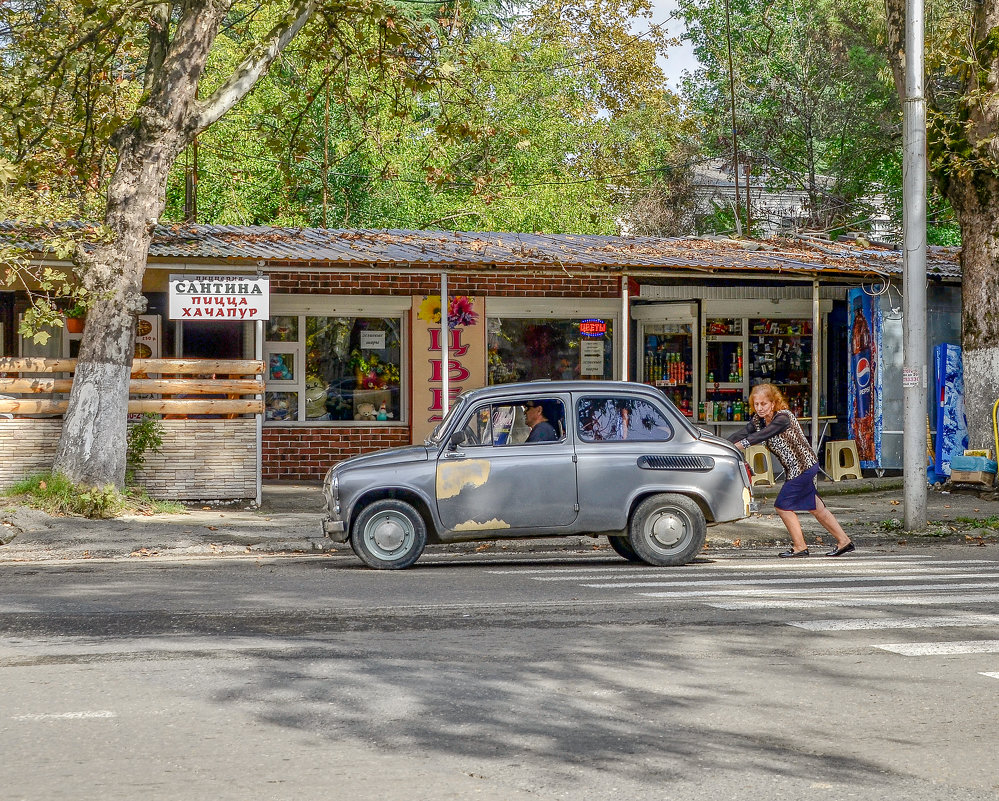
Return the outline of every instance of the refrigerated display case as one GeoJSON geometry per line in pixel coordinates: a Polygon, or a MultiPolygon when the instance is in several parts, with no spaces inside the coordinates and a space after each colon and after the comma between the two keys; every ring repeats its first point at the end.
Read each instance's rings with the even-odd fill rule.
{"type": "Polygon", "coordinates": [[[744,317],[707,317],[704,326],[704,378],[703,408],[699,405],[697,411],[697,418],[706,422],[738,422],[743,420],[746,412],[745,397],[747,393],[745,377],[746,328],[744,317]]]}
{"type": "Polygon", "coordinates": [[[695,378],[697,374],[698,352],[694,344],[697,327],[697,308],[687,304],[654,304],[632,308],[632,313],[638,324],[638,335],[639,351],[637,363],[638,380],[657,387],[663,391],[686,416],[693,418],[699,400],[695,378]]]}

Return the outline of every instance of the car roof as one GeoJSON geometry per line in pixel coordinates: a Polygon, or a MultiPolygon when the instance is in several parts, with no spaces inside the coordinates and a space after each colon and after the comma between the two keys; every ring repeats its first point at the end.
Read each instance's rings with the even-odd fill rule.
{"type": "Polygon", "coordinates": [[[472,390],[463,393],[470,402],[497,397],[529,397],[571,392],[576,393],[607,393],[638,392],[663,396],[659,390],[646,384],[633,382],[600,380],[596,381],[580,380],[559,380],[555,381],[541,380],[540,381],[522,382],[493,385],[472,390]]]}

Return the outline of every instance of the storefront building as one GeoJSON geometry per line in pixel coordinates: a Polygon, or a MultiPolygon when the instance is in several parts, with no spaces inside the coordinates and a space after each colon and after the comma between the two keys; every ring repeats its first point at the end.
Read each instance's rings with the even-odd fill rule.
{"type": "MultiPolygon", "coordinates": [[[[262,428],[263,480],[319,480],[332,463],[370,450],[422,441],[458,392],[486,384],[563,378],[640,380],[659,386],[685,414],[724,434],[745,415],[750,386],[764,379],[781,385],[799,418],[812,418],[827,433],[846,422],[846,294],[852,287],[877,287],[901,271],[898,251],[859,252],[847,245],[748,251],[739,243],[607,237],[424,232],[340,231],[190,226],[157,230],[143,287],[149,303],[137,348],[141,355],[265,360],[265,413],[262,428]],[[202,276],[266,276],[269,280],[268,319],[258,323],[208,315],[171,320],[170,298],[178,282],[202,276]]],[[[74,356],[80,335],[63,332],[42,347],[14,335],[25,300],[15,293],[0,293],[0,354],[15,356],[74,356]]],[[[953,293],[960,280],[952,253],[930,260],[936,282],[953,293]]]]}

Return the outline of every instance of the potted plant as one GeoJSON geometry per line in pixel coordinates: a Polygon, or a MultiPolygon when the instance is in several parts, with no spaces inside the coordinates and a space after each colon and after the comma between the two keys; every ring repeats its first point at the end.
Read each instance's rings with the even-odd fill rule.
{"type": "Polygon", "coordinates": [[[64,311],[64,315],[66,319],[66,328],[69,333],[82,333],[84,329],[86,314],[86,307],[78,302],[64,311]]]}

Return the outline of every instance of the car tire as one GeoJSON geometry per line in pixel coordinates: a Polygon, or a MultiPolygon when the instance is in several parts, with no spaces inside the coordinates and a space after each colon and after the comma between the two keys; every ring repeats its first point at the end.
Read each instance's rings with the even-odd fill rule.
{"type": "Polygon", "coordinates": [[[633,512],[629,525],[629,544],[642,561],[655,566],[677,566],[689,563],[703,548],[706,536],[706,521],[701,509],[692,499],[682,495],[665,493],[652,496],[641,502],[633,512]]]}
{"type": "Polygon", "coordinates": [[[427,540],[426,524],[417,509],[407,502],[394,499],[384,499],[370,504],[361,511],[352,527],[350,545],[355,554],[368,566],[377,569],[404,569],[415,563],[423,553],[427,540]]]}
{"type": "Polygon", "coordinates": [[[608,536],[609,544],[616,553],[627,560],[633,562],[639,562],[643,561],[638,555],[632,547],[626,536],[608,536]]]}

